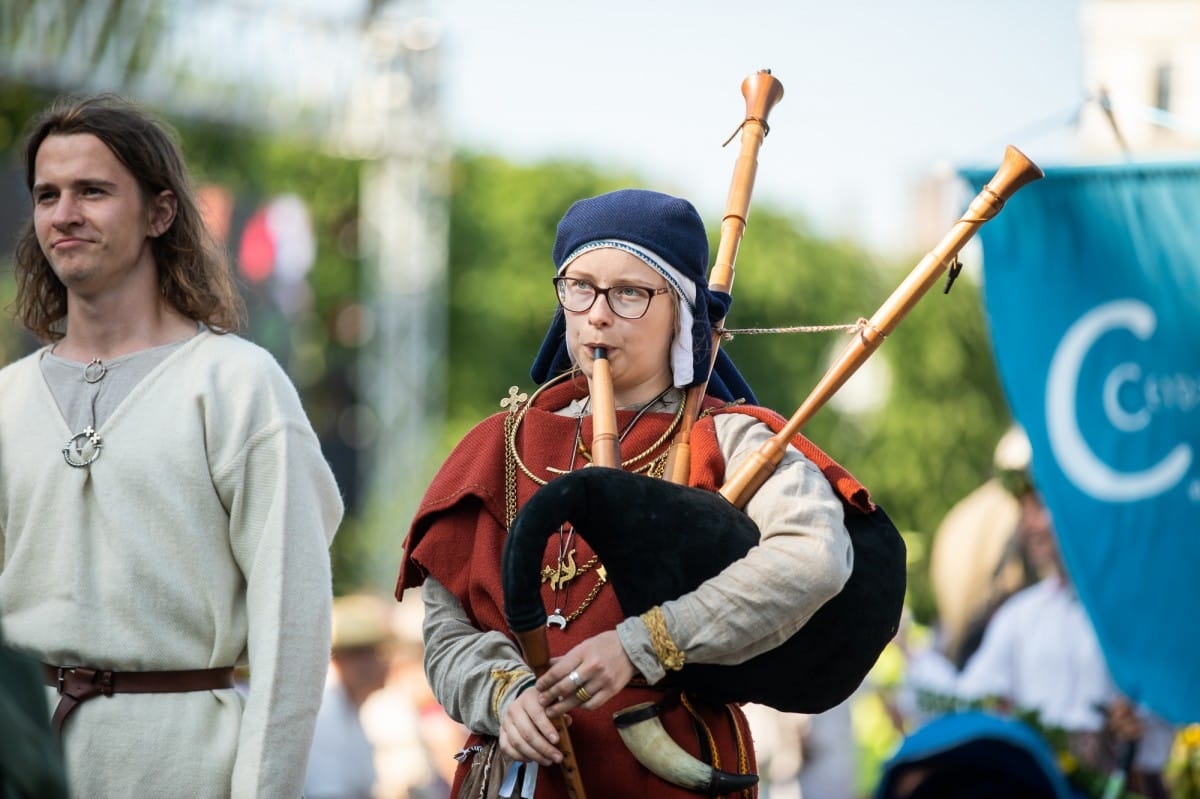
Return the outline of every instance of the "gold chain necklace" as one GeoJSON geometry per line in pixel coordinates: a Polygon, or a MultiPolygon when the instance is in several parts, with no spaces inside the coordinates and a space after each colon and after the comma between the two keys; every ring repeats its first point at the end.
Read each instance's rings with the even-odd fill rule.
{"type": "MultiPolygon", "coordinates": [[[[674,433],[682,417],[685,404],[681,396],[673,421],[659,438],[640,453],[621,462],[621,468],[636,473],[651,472],[660,459],[665,467],[666,452],[661,453],[660,457],[636,468],[632,468],[634,464],[650,456],[664,444],[674,433]]],[[[668,388],[652,401],[638,410],[626,429],[620,435],[619,440],[623,440],[647,409],[664,398],[673,389],[668,388]]],[[[582,439],[581,415],[576,427],[576,449],[591,465],[592,460],[591,453],[582,439]]],[[[657,474],[649,474],[655,477],[661,476],[662,471],[657,474]]]]}
{"type": "Polygon", "coordinates": [[[600,565],[596,568],[597,580],[590,592],[570,615],[562,617],[562,605],[566,604],[569,598],[569,582],[591,570],[593,566],[597,566],[599,559],[595,554],[581,566],[576,567],[574,563],[575,549],[570,549],[565,560],[560,558],[557,568],[548,565],[544,567],[541,576],[541,582],[549,582],[554,590],[556,607],[554,612],[547,617],[547,626],[555,626],[564,630],[567,623],[578,618],[596,597],[608,579],[605,566],[600,565]],[[563,602],[557,601],[560,587],[563,591],[563,602]]]}
{"type": "MultiPolygon", "coordinates": [[[[535,475],[521,459],[517,451],[516,438],[517,432],[528,410],[541,392],[560,380],[573,374],[569,372],[542,385],[526,402],[522,402],[524,395],[517,395],[517,387],[510,388],[509,395],[501,404],[509,408],[509,414],[505,421],[506,451],[506,462],[511,461],[524,474],[537,485],[544,486],[549,481],[535,475]]],[[[652,472],[660,459],[665,466],[665,454],[637,468],[629,468],[649,457],[665,443],[674,433],[682,419],[685,403],[681,400],[671,423],[661,436],[642,452],[622,461],[621,468],[637,473],[652,472]]],[[[513,512],[506,522],[511,526],[511,520],[515,515],[515,493],[513,512]]],[[[584,446],[581,453],[590,460],[590,454],[584,446]]],[[[556,472],[548,467],[547,471],[556,472]]]]}
{"type": "MultiPolygon", "coordinates": [[[[518,388],[514,386],[510,388],[508,398],[500,403],[509,407],[509,413],[505,420],[505,428],[506,462],[510,461],[538,486],[545,486],[548,481],[537,477],[521,460],[516,448],[516,434],[530,407],[534,405],[537,398],[544,390],[570,376],[573,372],[568,372],[541,385],[525,402],[526,394],[517,394],[518,388]]],[[[515,483],[513,484],[514,512],[507,520],[507,525],[511,526],[512,519],[515,515],[515,483]]]]}

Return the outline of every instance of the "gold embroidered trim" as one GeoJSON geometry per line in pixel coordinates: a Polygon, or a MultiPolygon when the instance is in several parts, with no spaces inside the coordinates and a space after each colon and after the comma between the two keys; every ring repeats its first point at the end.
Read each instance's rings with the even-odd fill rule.
{"type": "Polygon", "coordinates": [[[671,671],[679,671],[685,664],[685,655],[678,648],[667,630],[664,616],[659,606],[655,606],[639,616],[647,626],[656,655],[666,670],[671,671]]]}
{"type": "Polygon", "coordinates": [[[489,673],[496,685],[493,690],[491,708],[494,715],[499,719],[500,713],[500,705],[504,697],[512,688],[528,678],[534,678],[533,672],[526,668],[519,668],[510,670],[494,669],[489,673]]]}
{"type": "Polygon", "coordinates": [[[711,729],[705,722],[693,705],[686,693],[680,693],[681,704],[690,715],[697,729],[703,733],[707,742],[707,748],[711,755],[711,766],[716,770],[722,769],[720,750],[711,729]]]}
{"type": "MultiPolygon", "coordinates": [[[[726,704],[724,708],[735,738],[740,774],[750,774],[750,760],[742,725],[739,721],[734,706],[726,704]]],[[[746,799],[752,799],[757,796],[757,792],[744,790],[743,795],[746,799]]],[[[743,714],[742,721],[746,720],[743,714]]]]}

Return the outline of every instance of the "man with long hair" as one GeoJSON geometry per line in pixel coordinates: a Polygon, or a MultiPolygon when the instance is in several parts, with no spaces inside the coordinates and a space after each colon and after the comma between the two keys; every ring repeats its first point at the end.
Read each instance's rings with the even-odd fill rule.
{"type": "Polygon", "coordinates": [[[331,595],[328,547],[344,511],[339,491],[293,385],[269,352],[235,335],[242,310],[227,262],[206,233],[180,151],[171,130],[138,107],[113,95],[58,101],[33,120],[23,157],[33,211],[16,247],[16,317],[46,345],[0,371],[0,611],[10,645],[40,660],[74,794],[91,797],[168,796],[299,796],[328,658],[331,595]],[[251,680],[245,698],[233,686],[233,669],[248,665],[251,680]]]}

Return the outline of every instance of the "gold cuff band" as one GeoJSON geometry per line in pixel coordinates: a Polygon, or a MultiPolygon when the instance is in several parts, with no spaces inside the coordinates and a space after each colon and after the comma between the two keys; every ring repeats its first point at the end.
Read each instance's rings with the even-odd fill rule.
{"type": "Polygon", "coordinates": [[[639,616],[647,627],[655,653],[664,668],[669,671],[679,671],[685,664],[685,655],[678,648],[667,630],[664,616],[659,606],[655,606],[639,616]]]}
{"type": "Polygon", "coordinates": [[[493,669],[490,674],[492,680],[496,683],[493,689],[491,708],[494,715],[499,719],[500,706],[505,696],[513,687],[534,676],[530,670],[517,668],[512,670],[493,669]]]}

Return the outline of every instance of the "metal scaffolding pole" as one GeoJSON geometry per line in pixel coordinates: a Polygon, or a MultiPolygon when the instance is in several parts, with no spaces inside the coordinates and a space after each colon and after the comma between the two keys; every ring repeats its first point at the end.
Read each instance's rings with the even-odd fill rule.
{"type": "Polygon", "coordinates": [[[377,426],[377,434],[360,471],[372,548],[379,547],[377,582],[394,580],[395,550],[428,480],[445,406],[447,223],[447,175],[449,158],[438,119],[436,26],[425,18],[402,21],[381,19],[368,37],[377,49],[377,70],[358,99],[362,113],[348,116],[357,144],[376,153],[363,169],[360,216],[363,261],[362,299],[375,321],[375,331],[359,361],[359,382],[377,426]]]}

